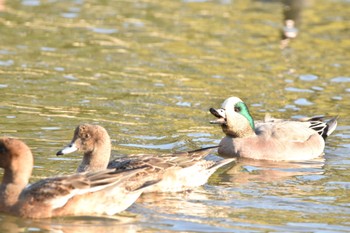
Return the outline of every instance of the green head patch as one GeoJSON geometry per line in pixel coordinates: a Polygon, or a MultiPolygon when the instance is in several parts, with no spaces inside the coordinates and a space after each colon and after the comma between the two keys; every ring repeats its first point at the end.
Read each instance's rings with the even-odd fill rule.
{"type": "Polygon", "coordinates": [[[252,129],[255,130],[254,120],[253,119],[248,109],[248,108],[244,102],[239,102],[237,103],[236,103],[234,107],[234,111],[244,116],[248,121],[252,129]]]}

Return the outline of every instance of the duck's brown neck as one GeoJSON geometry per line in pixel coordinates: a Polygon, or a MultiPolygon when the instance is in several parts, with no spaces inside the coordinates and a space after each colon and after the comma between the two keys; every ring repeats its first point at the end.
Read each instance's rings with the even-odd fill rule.
{"type": "Polygon", "coordinates": [[[111,151],[111,145],[109,140],[105,141],[101,141],[101,142],[96,144],[94,150],[86,152],[84,154],[82,162],[79,166],[77,170],[77,172],[91,171],[97,171],[102,170],[107,168],[110,159],[111,151]]]}
{"type": "Polygon", "coordinates": [[[31,175],[33,164],[31,163],[32,164],[27,164],[24,166],[18,166],[18,164],[9,168],[5,169],[2,182],[0,186],[0,204],[1,208],[9,208],[15,204],[18,200],[20,194],[27,184],[31,175]]]}
{"type": "Polygon", "coordinates": [[[224,133],[228,136],[235,138],[243,138],[253,136],[255,135],[255,132],[248,123],[248,125],[243,125],[238,124],[232,125],[231,126],[229,122],[228,123],[227,125],[222,125],[222,129],[224,133]]]}

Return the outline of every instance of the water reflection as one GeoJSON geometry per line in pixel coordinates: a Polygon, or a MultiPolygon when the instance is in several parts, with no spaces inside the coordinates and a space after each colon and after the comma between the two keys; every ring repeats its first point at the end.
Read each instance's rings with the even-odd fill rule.
{"type": "MultiPolygon", "coordinates": [[[[136,205],[132,206],[131,209],[136,212],[142,213],[146,216],[148,216],[144,225],[162,230],[188,231],[192,229],[195,229],[200,232],[232,232],[228,229],[228,225],[220,222],[220,217],[227,216],[228,210],[218,214],[218,206],[214,205],[213,199],[216,199],[210,189],[214,187],[212,186],[205,187],[201,187],[193,191],[181,193],[160,193],[156,194],[152,193],[146,194],[141,196],[136,205]],[[152,219],[157,219],[157,222],[152,222],[151,224],[152,219]],[[147,219],[151,221],[147,223],[147,219]]],[[[230,206],[224,209],[230,210],[230,206]]]]}
{"type": "Polygon", "coordinates": [[[325,159],[321,158],[309,161],[297,162],[279,162],[259,160],[255,160],[243,158],[239,158],[236,165],[226,172],[226,175],[222,177],[225,182],[243,183],[256,182],[268,182],[281,181],[297,176],[303,176],[322,175],[324,172],[323,166],[324,166],[325,159]]]}
{"type": "MultiPolygon", "coordinates": [[[[196,214],[206,213],[207,211],[201,207],[197,208],[201,204],[197,205],[193,203],[188,203],[187,199],[188,201],[198,195],[197,192],[184,192],[182,193],[148,193],[141,196],[137,202],[145,208],[144,211],[149,211],[149,210],[157,212],[159,214],[175,214],[175,215],[183,213],[190,214],[196,214]]],[[[204,195],[198,199],[205,199],[204,195]]]]}
{"type": "Polygon", "coordinates": [[[311,10],[306,11],[308,0],[295,7],[291,4],[303,2],[278,0],[236,1],[225,0],[211,1],[192,0],[174,1],[48,1],[28,0],[12,1],[0,0],[1,15],[0,58],[1,123],[0,128],[2,133],[25,139],[34,149],[36,156],[35,179],[74,171],[79,161],[75,155],[59,162],[54,154],[71,134],[71,128],[83,122],[102,124],[111,131],[115,151],[124,154],[194,149],[216,143],[222,138],[222,132],[206,125],[211,115],[205,114],[207,107],[221,102],[224,94],[247,95],[258,120],[268,112],[274,117],[301,116],[322,113],[340,116],[340,125],[334,136],[328,139],[326,151],[332,150],[333,155],[327,153],[326,165],[279,163],[241,160],[226,172],[212,176],[208,185],[191,193],[158,197],[139,202],[129,210],[134,214],[129,223],[88,218],[85,223],[81,218],[76,225],[74,219],[58,219],[37,222],[0,215],[0,232],[37,231],[53,228],[60,232],[78,231],[82,228],[103,232],[102,224],[112,232],[135,224],[137,231],[165,231],[221,232],[230,231],[249,232],[274,231],[285,232],[345,230],[341,226],[348,226],[349,210],[349,173],[350,123],[348,115],[350,93],[349,62],[344,53],[348,48],[348,29],[349,1],[322,0],[314,3],[311,10]],[[275,47],[283,40],[282,24],[293,17],[298,30],[293,48],[281,51],[275,47]],[[300,30],[300,18],[305,29],[300,30]]]}
{"type": "Polygon", "coordinates": [[[0,224],[0,232],[14,233],[21,232],[38,232],[45,231],[59,233],[95,233],[97,232],[102,233],[117,232],[136,232],[140,230],[138,226],[133,223],[137,220],[137,216],[133,214],[134,215],[127,216],[117,215],[113,217],[83,217],[61,218],[46,219],[36,220],[32,220],[28,219],[24,221],[21,219],[13,216],[1,215],[2,220],[2,224],[0,224]]]}

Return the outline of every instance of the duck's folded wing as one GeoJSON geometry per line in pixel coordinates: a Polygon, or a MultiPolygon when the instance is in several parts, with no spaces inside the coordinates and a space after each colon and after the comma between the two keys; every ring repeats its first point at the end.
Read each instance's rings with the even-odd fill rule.
{"type": "Polygon", "coordinates": [[[49,178],[41,180],[27,187],[22,193],[20,199],[28,204],[34,204],[40,203],[48,205],[53,209],[59,208],[65,205],[72,197],[88,193],[100,191],[114,185],[117,185],[135,175],[143,169],[137,169],[124,172],[120,172],[115,169],[109,169],[102,171],[96,172],[80,173],[68,176],[49,178]]]}
{"type": "Polygon", "coordinates": [[[173,166],[186,167],[191,166],[197,161],[202,159],[219,146],[212,146],[191,151],[183,152],[178,152],[170,154],[161,154],[157,155],[153,154],[133,154],[126,157],[120,158],[113,160],[109,163],[108,168],[114,168],[121,171],[143,167],[151,167],[154,169],[158,169],[163,170],[173,166]]]}

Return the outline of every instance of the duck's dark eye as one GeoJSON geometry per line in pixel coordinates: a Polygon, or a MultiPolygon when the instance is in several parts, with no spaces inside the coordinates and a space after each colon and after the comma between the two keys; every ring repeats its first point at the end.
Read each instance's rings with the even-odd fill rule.
{"type": "Polygon", "coordinates": [[[235,112],[240,112],[241,110],[241,108],[237,106],[235,106],[234,109],[235,112]]]}

